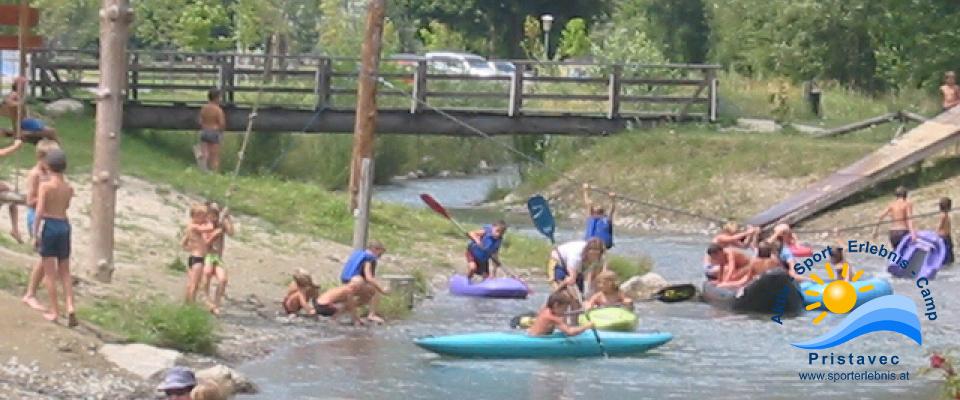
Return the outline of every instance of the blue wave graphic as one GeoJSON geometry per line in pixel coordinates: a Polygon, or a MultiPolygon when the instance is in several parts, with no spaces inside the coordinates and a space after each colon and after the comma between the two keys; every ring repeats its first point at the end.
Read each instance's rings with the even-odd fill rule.
{"type": "Polygon", "coordinates": [[[876,298],[864,304],[845,317],[841,323],[826,333],[806,342],[792,343],[793,346],[803,349],[819,350],[836,346],[871,332],[884,331],[899,333],[915,341],[918,345],[922,345],[922,336],[915,303],[907,297],[900,295],[888,295],[876,298]]]}

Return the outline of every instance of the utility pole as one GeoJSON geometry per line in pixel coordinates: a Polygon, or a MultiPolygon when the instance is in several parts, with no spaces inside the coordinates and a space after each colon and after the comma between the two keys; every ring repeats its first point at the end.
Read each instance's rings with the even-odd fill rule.
{"type": "Polygon", "coordinates": [[[133,18],[133,12],[127,0],[103,0],[100,12],[100,54],[99,61],[100,81],[96,96],[96,127],[94,148],[91,220],[93,277],[98,281],[107,283],[111,281],[114,268],[113,264],[114,242],[114,222],[116,210],[116,192],[119,182],[120,139],[122,128],[123,104],[127,87],[127,56],[126,47],[129,36],[129,27],[133,18]]]}
{"type": "MultiPolygon", "coordinates": [[[[362,177],[362,168],[363,158],[373,160],[377,111],[376,101],[378,70],[386,5],[386,0],[369,0],[364,41],[362,46],[361,65],[358,77],[356,114],[349,189],[350,193],[350,209],[357,217],[369,215],[369,210],[358,210],[361,187],[364,183],[362,177]]],[[[358,218],[355,222],[355,231],[360,230],[366,232],[369,221],[365,218],[358,218]]],[[[367,172],[368,176],[373,176],[373,167],[372,162],[367,172]]],[[[368,187],[364,194],[369,196],[370,192],[368,187]]],[[[365,238],[367,234],[359,235],[354,236],[365,238]]],[[[361,243],[359,247],[364,247],[366,243],[361,243]]],[[[370,202],[364,202],[367,208],[370,202]]]]}

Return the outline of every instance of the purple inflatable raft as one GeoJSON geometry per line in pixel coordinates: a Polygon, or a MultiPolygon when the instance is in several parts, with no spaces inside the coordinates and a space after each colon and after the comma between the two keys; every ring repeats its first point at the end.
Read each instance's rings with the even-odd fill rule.
{"type": "Polygon", "coordinates": [[[934,231],[918,231],[916,242],[908,235],[903,238],[897,247],[896,252],[902,260],[908,260],[907,268],[902,268],[894,262],[889,265],[888,270],[893,276],[909,278],[913,276],[934,279],[942,265],[946,255],[944,242],[934,231]]]}
{"type": "Polygon", "coordinates": [[[526,285],[520,280],[513,278],[493,278],[481,281],[471,282],[463,275],[454,275],[450,280],[449,285],[450,293],[455,295],[480,297],[499,298],[522,299],[527,297],[529,291],[526,285]]]}

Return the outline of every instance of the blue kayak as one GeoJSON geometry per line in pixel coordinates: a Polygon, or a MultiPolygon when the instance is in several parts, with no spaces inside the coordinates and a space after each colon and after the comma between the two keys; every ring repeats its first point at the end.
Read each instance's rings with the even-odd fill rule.
{"type": "MultiPolygon", "coordinates": [[[[867,302],[881,296],[889,295],[893,293],[890,283],[886,280],[878,278],[873,278],[850,283],[857,291],[857,301],[853,309],[867,302]],[[860,292],[861,288],[868,285],[874,286],[869,292],[860,292]]],[[[821,302],[821,306],[817,309],[826,310],[826,307],[822,303],[819,296],[808,294],[807,291],[811,290],[822,294],[825,287],[814,282],[806,281],[799,284],[801,294],[803,297],[804,305],[808,305],[817,302],[821,302]]]]}
{"type": "MultiPolygon", "coordinates": [[[[567,357],[596,357],[604,355],[592,331],[588,330],[580,335],[568,337],[559,332],[546,336],[529,336],[524,333],[508,333],[494,332],[418,338],[413,341],[417,346],[442,355],[477,358],[544,358],[567,357]]],[[[669,342],[672,338],[671,333],[659,332],[642,333],[610,332],[600,331],[599,335],[603,343],[606,353],[612,356],[641,353],[669,342]]]]}

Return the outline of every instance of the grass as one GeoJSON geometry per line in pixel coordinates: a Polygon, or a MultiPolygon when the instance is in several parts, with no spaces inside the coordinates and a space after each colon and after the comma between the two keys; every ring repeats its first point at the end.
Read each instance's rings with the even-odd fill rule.
{"type": "Polygon", "coordinates": [[[209,312],[197,306],[180,304],[156,299],[148,300],[122,301],[118,299],[96,301],[91,305],[81,307],[77,312],[81,318],[125,337],[132,341],[194,353],[213,354],[215,350],[216,338],[215,339],[216,322],[209,312]]]}
{"type": "Polygon", "coordinates": [[[618,256],[609,257],[608,268],[616,273],[620,281],[626,281],[632,277],[642,275],[651,271],[654,265],[652,258],[646,255],[643,255],[635,259],[618,256]]]}
{"type": "Polygon", "coordinates": [[[18,289],[26,287],[29,276],[27,271],[21,268],[4,268],[0,270],[0,290],[9,290],[18,289]]]}
{"type": "Polygon", "coordinates": [[[187,271],[187,267],[181,257],[176,257],[170,262],[166,265],[167,271],[173,274],[178,275],[185,273],[187,271]]]}

